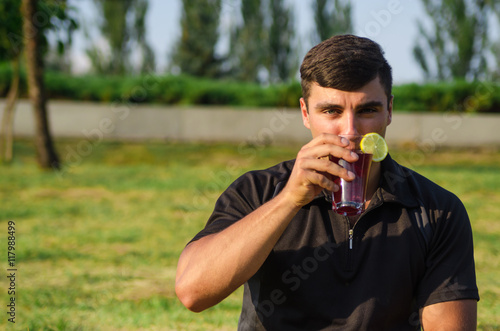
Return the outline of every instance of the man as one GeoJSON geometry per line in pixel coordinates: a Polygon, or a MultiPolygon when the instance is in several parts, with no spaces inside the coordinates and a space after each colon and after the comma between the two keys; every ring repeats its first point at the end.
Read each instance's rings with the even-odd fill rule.
{"type": "Polygon", "coordinates": [[[185,248],[179,260],[176,281],[176,293],[186,307],[197,312],[215,305],[244,284],[243,306],[238,330],[418,330],[421,326],[426,330],[475,330],[478,292],[476,287],[471,229],[466,211],[457,197],[416,173],[399,165],[388,156],[384,161],[372,164],[367,191],[366,210],[358,217],[341,216],[332,211],[331,192],[339,189],[331,179],[336,176],[351,181],[355,176],[324,156],[333,156],[353,163],[358,157],[347,149],[348,142],[338,135],[376,133],[384,136],[392,118],[392,73],[379,45],[368,39],[349,35],[343,35],[330,38],[311,49],[301,65],[302,93],[300,104],[304,125],[311,131],[313,139],[300,150],[295,160],[284,162],[266,170],[247,173],[234,182],[220,197],[206,226],[185,248]]]}

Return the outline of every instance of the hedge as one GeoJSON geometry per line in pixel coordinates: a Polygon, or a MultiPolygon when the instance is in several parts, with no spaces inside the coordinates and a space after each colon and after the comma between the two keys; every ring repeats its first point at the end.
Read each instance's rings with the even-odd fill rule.
{"type": "Polygon", "coordinates": [[[500,112],[500,87],[499,83],[479,81],[474,82],[456,81],[451,82],[445,82],[421,84],[406,84],[393,87],[394,101],[394,109],[399,110],[436,112],[450,111],[465,112],[500,112]]]}
{"type": "MultiPolygon", "coordinates": [[[[174,105],[221,105],[263,107],[297,107],[301,93],[300,84],[296,82],[285,84],[262,86],[257,84],[223,80],[212,80],[187,76],[159,75],[155,76],[151,75],[123,77],[90,75],[74,76],[58,72],[46,72],[45,77],[46,90],[50,99],[59,99],[104,102],[117,102],[150,103],[174,105]]],[[[413,111],[436,112],[450,111],[467,112],[500,112],[500,84],[492,82],[476,82],[455,81],[420,84],[415,83],[393,86],[394,102],[394,109],[398,111],[413,111]]],[[[0,64],[0,97],[6,97],[12,74],[9,64],[0,64]]],[[[20,97],[27,97],[26,77],[23,69],[21,77],[20,97]]]]}

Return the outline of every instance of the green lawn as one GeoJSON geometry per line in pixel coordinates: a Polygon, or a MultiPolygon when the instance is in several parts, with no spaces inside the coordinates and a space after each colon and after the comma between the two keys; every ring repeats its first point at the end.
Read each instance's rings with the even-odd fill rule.
{"type": "MultiPolygon", "coordinates": [[[[7,251],[7,221],[14,221],[16,230],[16,325],[7,321],[8,279],[2,275],[2,315],[0,329],[30,330],[235,330],[240,310],[241,289],[217,306],[199,314],[191,313],[181,306],[174,293],[174,282],[177,259],[184,245],[204,224],[218,195],[233,180],[247,170],[267,167],[296,155],[297,147],[271,147],[218,144],[186,144],[151,142],[147,144],[101,143],[79,154],[75,153],[81,141],[66,141],[58,144],[59,154],[67,163],[60,173],[45,172],[38,169],[33,159],[34,152],[30,142],[17,142],[15,148],[16,158],[12,166],[0,166],[0,227],[0,247],[7,251]]],[[[464,202],[469,212],[474,230],[477,274],[481,297],[479,305],[479,330],[495,330],[500,328],[500,188],[500,152],[444,151],[437,153],[422,153],[394,151],[392,157],[417,170],[457,194],[464,202]]],[[[2,267],[7,275],[7,260],[5,252],[2,267]]]]}

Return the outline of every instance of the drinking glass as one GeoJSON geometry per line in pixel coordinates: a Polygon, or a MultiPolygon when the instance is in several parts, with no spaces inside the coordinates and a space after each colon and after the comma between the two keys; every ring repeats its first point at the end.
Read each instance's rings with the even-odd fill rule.
{"type": "Polygon", "coordinates": [[[333,204],[333,209],[336,213],[347,216],[359,215],[364,211],[366,198],[366,191],[372,158],[372,154],[363,153],[360,148],[360,143],[363,136],[361,135],[340,135],[350,141],[350,145],[347,148],[354,151],[359,156],[358,160],[352,163],[345,161],[347,160],[331,157],[332,161],[339,164],[342,167],[355,174],[355,178],[351,181],[347,181],[339,177],[334,178],[334,182],[341,188],[336,192],[332,192],[333,204]]]}

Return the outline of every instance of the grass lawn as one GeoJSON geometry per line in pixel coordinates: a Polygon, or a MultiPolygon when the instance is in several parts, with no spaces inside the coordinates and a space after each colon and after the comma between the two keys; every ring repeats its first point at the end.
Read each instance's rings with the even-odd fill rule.
{"type": "MultiPolygon", "coordinates": [[[[8,221],[15,222],[16,274],[16,324],[7,321],[8,279],[2,275],[2,315],[0,329],[29,330],[235,330],[241,305],[241,289],[217,306],[199,314],[188,312],[178,301],[174,292],[174,282],[177,259],[183,247],[203,226],[219,194],[233,180],[247,170],[271,166],[283,160],[295,157],[297,147],[269,147],[222,144],[138,143],[105,143],[83,146],[79,140],[58,142],[59,155],[67,163],[60,173],[45,172],[36,168],[32,143],[20,141],[15,146],[16,159],[11,166],[0,166],[0,234],[1,247],[7,252],[8,221]]],[[[500,187],[500,152],[467,151],[442,151],[438,153],[392,152],[394,159],[417,170],[458,195],[468,208],[474,232],[477,275],[481,298],[479,305],[479,330],[496,330],[500,328],[500,187]]],[[[5,252],[2,267],[7,274],[7,257],[5,252]]]]}

